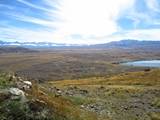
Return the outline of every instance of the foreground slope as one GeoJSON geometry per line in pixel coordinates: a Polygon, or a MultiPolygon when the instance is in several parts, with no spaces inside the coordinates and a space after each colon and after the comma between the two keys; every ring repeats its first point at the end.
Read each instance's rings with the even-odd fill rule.
{"type": "Polygon", "coordinates": [[[0,119],[3,120],[85,120],[83,119],[90,120],[95,120],[97,119],[96,115],[91,112],[87,112],[84,110],[79,109],[76,105],[72,104],[69,100],[60,97],[56,97],[55,94],[50,93],[47,89],[42,86],[34,81],[32,81],[32,85],[30,88],[25,86],[27,85],[23,83],[31,83],[28,80],[27,82],[23,79],[19,77],[14,75],[15,74],[0,73],[0,119]]]}
{"type": "Polygon", "coordinates": [[[159,120],[160,118],[160,69],[153,69],[155,70],[150,70],[138,72],[133,72],[123,73],[118,75],[114,75],[110,77],[94,77],[82,79],[73,80],[53,81],[48,81],[41,83],[35,82],[37,81],[32,81],[32,88],[27,90],[22,89],[17,86],[17,83],[24,81],[21,77],[5,74],[0,74],[0,116],[2,119],[19,120],[17,119],[32,120],[39,120],[43,119],[50,120],[159,120]],[[25,100],[7,93],[5,91],[13,87],[15,87],[25,92],[25,100]]]}
{"type": "MultiPolygon", "coordinates": [[[[106,119],[113,120],[159,120],[160,118],[160,70],[150,70],[152,71],[131,72],[118,75],[107,78],[103,77],[96,77],[85,79],[80,79],[72,81],[73,80],[67,80],[54,82],[52,81],[47,84],[53,89],[58,88],[58,91],[61,91],[61,98],[64,98],[69,100],[75,105],[83,110],[89,111],[95,113],[97,116],[99,120],[108,120],[106,119]]],[[[52,92],[57,94],[54,89],[52,92]]]]}

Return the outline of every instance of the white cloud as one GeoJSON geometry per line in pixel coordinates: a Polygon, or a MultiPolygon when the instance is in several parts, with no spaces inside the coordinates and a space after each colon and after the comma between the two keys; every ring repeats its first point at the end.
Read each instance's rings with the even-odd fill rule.
{"type": "Polygon", "coordinates": [[[105,40],[106,39],[110,40],[107,42],[112,41],[116,41],[124,39],[128,39],[143,40],[160,40],[160,35],[159,37],[160,29],[137,29],[135,30],[123,31],[120,33],[119,33],[102,38],[105,40]]]}
{"type": "Polygon", "coordinates": [[[52,32],[40,30],[32,30],[21,28],[19,28],[11,26],[9,27],[0,27],[1,31],[0,32],[0,36],[1,40],[6,40],[6,39],[10,41],[15,41],[30,42],[36,42],[49,41],[53,41],[52,32]]]}
{"type": "Polygon", "coordinates": [[[44,2],[50,6],[52,6],[53,9],[44,8],[44,7],[33,4],[25,0],[16,0],[30,7],[42,10],[48,15],[50,20],[46,20],[29,16],[22,15],[16,14],[12,14],[17,20],[39,24],[50,28],[54,30],[51,32],[47,32],[44,30],[38,31],[38,33],[35,32],[37,31],[29,31],[25,31],[23,34],[23,29],[16,29],[17,33],[15,34],[18,34],[23,37],[18,37],[18,39],[22,39],[26,38],[32,40],[33,40],[33,35],[32,35],[34,32],[34,41],[37,40],[44,40],[44,36],[46,36],[46,40],[54,42],[63,43],[73,43],[82,44],[86,43],[88,44],[100,42],[102,42],[95,39],[94,38],[106,36],[118,31],[119,27],[116,22],[117,19],[120,15],[122,11],[132,6],[134,2],[134,0],[114,0],[110,1],[104,0],[63,0],[59,2],[57,2],[54,0],[43,0],[44,2]],[[76,39],[71,37],[75,34],[79,34],[78,35],[82,36],[82,39],[76,39]],[[41,36],[43,35],[41,34],[47,34],[45,35],[41,36]]]}
{"type": "Polygon", "coordinates": [[[18,14],[10,14],[8,15],[15,17],[13,18],[21,21],[28,22],[41,25],[42,26],[50,27],[50,28],[55,26],[55,25],[54,21],[50,20],[46,20],[38,18],[27,16],[22,15],[18,14]]]}
{"type": "Polygon", "coordinates": [[[146,0],[146,1],[148,8],[149,8],[154,11],[156,12],[160,12],[160,8],[159,10],[160,6],[160,3],[159,5],[158,0],[146,0]]]}
{"type": "Polygon", "coordinates": [[[117,18],[118,18],[122,11],[132,6],[134,1],[135,0],[114,0],[110,1],[104,0],[63,0],[61,4],[58,9],[57,15],[61,22],[57,22],[56,26],[57,30],[54,35],[55,38],[60,39],[66,39],[67,36],[67,39],[70,35],[75,34],[79,34],[87,38],[91,36],[93,36],[97,37],[109,35],[113,33],[118,31],[118,26],[116,22],[117,18]]]}
{"type": "Polygon", "coordinates": [[[24,4],[33,8],[42,10],[48,12],[52,12],[52,11],[44,7],[33,4],[25,0],[16,0],[19,2],[24,4]]]}
{"type": "MultiPolygon", "coordinates": [[[[110,0],[112,1],[104,0],[63,0],[56,2],[58,0],[42,0],[47,4],[53,8],[51,9],[36,5],[31,3],[26,0],[16,0],[28,6],[38,9],[43,10],[49,18],[49,20],[46,20],[39,18],[17,14],[11,14],[18,20],[28,22],[45,26],[51,28],[51,31],[46,31],[46,29],[33,30],[13,27],[11,26],[7,28],[2,27],[0,33],[0,38],[14,39],[24,41],[28,40],[29,41],[47,41],[59,43],[86,44],[91,44],[104,43],[115,40],[128,39],[137,39],[154,40],[160,40],[159,32],[160,34],[160,29],[136,30],[125,31],[119,28],[119,25],[117,24],[117,20],[123,13],[126,9],[128,13],[127,16],[135,21],[135,29],[139,25],[140,21],[145,20],[146,23],[150,23],[153,22],[152,18],[147,14],[139,13],[135,12],[134,8],[134,4],[135,0],[110,0]],[[80,36],[77,40],[73,35],[78,35],[80,36]],[[114,33],[120,33],[118,34],[112,34],[114,33]]],[[[151,9],[157,10],[157,6],[154,2],[157,0],[147,0],[150,10],[151,9]],[[152,3],[153,4],[149,4],[149,1],[152,3]]],[[[157,20],[157,25],[159,22],[157,20]]]]}

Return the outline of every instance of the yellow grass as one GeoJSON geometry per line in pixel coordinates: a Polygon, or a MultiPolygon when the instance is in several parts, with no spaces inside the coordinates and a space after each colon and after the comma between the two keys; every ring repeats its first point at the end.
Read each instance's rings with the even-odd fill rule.
{"type": "Polygon", "coordinates": [[[116,75],[112,77],[107,78],[105,77],[93,77],[84,79],[70,80],[54,81],[50,81],[49,84],[58,85],[58,86],[75,85],[160,85],[160,70],[158,69],[154,69],[156,70],[152,70],[148,72],[143,71],[137,72],[132,72],[116,75]]]}

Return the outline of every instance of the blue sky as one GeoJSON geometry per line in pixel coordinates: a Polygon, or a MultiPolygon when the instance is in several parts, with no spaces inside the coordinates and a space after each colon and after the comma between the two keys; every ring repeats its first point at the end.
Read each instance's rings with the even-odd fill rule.
{"type": "Polygon", "coordinates": [[[123,39],[153,40],[160,40],[160,0],[97,0],[0,0],[0,40],[7,41],[23,41],[21,42],[29,41],[40,42],[44,41],[57,43],[78,44],[89,44],[106,43],[111,41],[115,41],[123,39]]]}

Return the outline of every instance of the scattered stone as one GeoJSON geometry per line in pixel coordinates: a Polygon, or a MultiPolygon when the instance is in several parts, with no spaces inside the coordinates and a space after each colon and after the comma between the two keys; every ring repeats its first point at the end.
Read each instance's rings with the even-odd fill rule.
{"type": "Polygon", "coordinates": [[[72,96],[75,95],[71,92],[67,91],[65,94],[68,96],[72,96]]]}
{"type": "Polygon", "coordinates": [[[88,90],[81,89],[76,87],[75,85],[74,87],[70,87],[66,89],[65,94],[65,95],[70,96],[84,96],[88,95],[89,91],[88,93],[88,90]]]}
{"type": "Polygon", "coordinates": [[[57,91],[58,94],[62,94],[62,91],[60,90],[57,91]]]}
{"type": "Polygon", "coordinates": [[[29,81],[23,81],[24,85],[23,86],[23,90],[27,90],[31,88],[32,87],[32,83],[29,81]]]}
{"type": "Polygon", "coordinates": [[[95,103],[93,104],[89,104],[83,107],[84,106],[80,106],[90,111],[95,112],[99,114],[105,109],[103,103],[95,103]]]}
{"type": "Polygon", "coordinates": [[[29,81],[22,81],[24,80],[16,82],[18,88],[24,90],[24,91],[28,90],[32,88],[32,83],[29,81]]]}
{"type": "Polygon", "coordinates": [[[88,91],[86,90],[80,90],[80,94],[84,95],[88,94],[88,91]]]}
{"type": "Polygon", "coordinates": [[[67,89],[69,90],[74,90],[79,88],[76,86],[72,86],[67,89]]]}
{"type": "Polygon", "coordinates": [[[81,108],[85,108],[85,106],[83,105],[80,106],[81,108]]]}
{"type": "Polygon", "coordinates": [[[32,83],[29,81],[23,81],[23,83],[29,86],[32,86],[32,83]]]}

